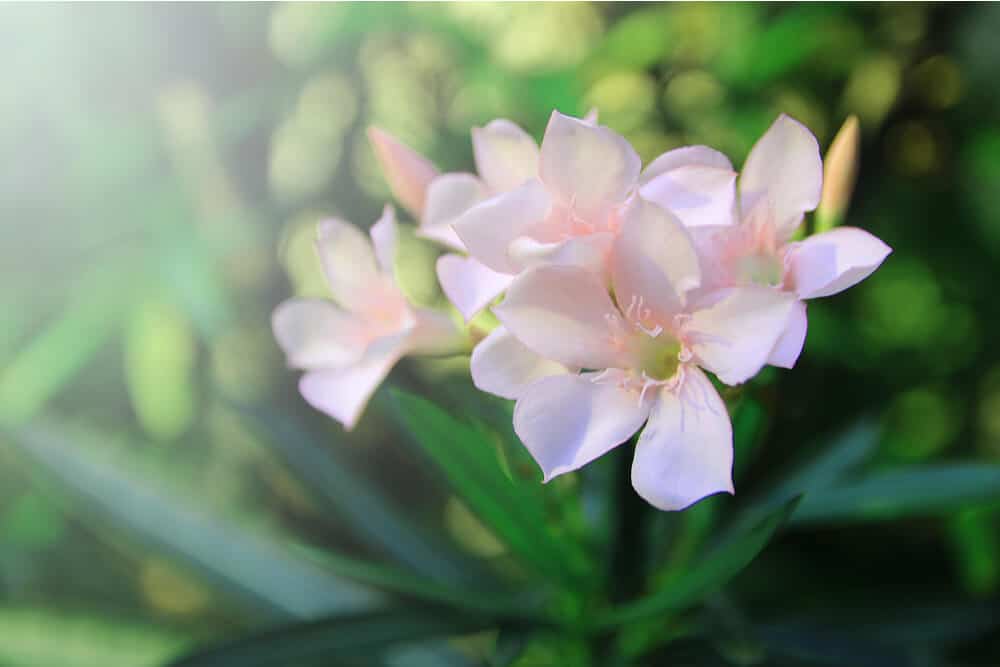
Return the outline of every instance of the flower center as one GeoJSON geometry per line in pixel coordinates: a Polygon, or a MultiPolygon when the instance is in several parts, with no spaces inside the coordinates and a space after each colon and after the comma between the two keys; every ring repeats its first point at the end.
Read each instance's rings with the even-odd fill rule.
{"type": "Polygon", "coordinates": [[[656,336],[640,336],[638,347],[639,371],[647,378],[659,381],[667,381],[675,375],[679,367],[682,347],[679,341],[671,335],[665,331],[656,336]]]}
{"type": "Polygon", "coordinates": [[[741,282],[764,286],[779,286],[783,281],[784,266],[781,258],[772,253],[759,252],[741,257],[736,262],[736,271],[741,282]]]}

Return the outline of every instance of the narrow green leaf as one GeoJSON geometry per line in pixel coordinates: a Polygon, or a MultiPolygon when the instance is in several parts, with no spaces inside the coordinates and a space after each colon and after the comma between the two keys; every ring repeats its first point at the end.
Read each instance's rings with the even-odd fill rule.
{"type": "Polygon", "coordinates": [[[682,609],[695,604],[706,595],[720,588],[739,573],[764,549],[780,526],[786,522],[798,503],[797,498],[792,500],[750,529],[732,534],[715,548],[692,570],[683,574],[660,590],[636,601],[616,607],[597,619],[596,626],[601,629],[642,620],[682,609]]]}
{"type": "Polygon", "coordinates": [[[396,390],[393,395],[403,422],[415,440],[442,472],[447,480],[468,506],[523,562],[537,571],[557,580],[567,581],[583,575],[587,569],[586,556],[578,546],[567,540],[559,540],[548,530],[543,508],[537,496],[520,489],[503,472],[496,458],[495,447],[487,433],[452,417],[433,404],[421,398],[396,390]]]}
{"type": "Polygon", "coordinates": [[[466,558],[442,539],[437,539],[423,531],[398,508],[394,507],[361,476],[353,470],[338,452],[338,443],[321,443],[310,431],[282,416],[261,407],[235,407],[257,431],[268,438],[272,446],[298,478],[348,526],[355,535],[369,545],[384,552],[408,568],[439,581],[460,582],[483,578],[466,558]]]}
{"type": "Polygon", "coordinates": [[[206,514],[205,509],[192,506],[190,501],[159,487],[158,482],[128,473],[100,454],[96,447],[87,447],[87,440],[96,436],[75,429],[71,432],[52,423],[37,423],[12,433],[10,439],[29,460],[45,471],[74,502],[74,511],[89,513],[97,519],[96,525],[111,525],[127,535],[174,557],[236,599],[280,618],[301,618],[343,609],[367,609],[380,602],[380,596],[356,584],[332,576],[314,565],[293,556],[276,543],[206,514]]]}
{"type": "Polygon", "coordinates": [[[898,469],[870,475],[860,480],[831,487],[807,495],[793,517],[794,523],[874,521],[947,513],[974,504],[1000,500],[1000,466],[985,464],[941,464],[898,469]]]}
{"type": "Polygon", "coordinates": [[[458,588],[437,583],[390,566],[351,558],[343,555],[304,546],[299,546],[294,549],[338,577],[349,579],[373,588],[380,589],[390,593],[417,598],[426,603],[452,607],[459,611],[464,610],[495,618],[539,618],[537,606],[523,596],[516,597],[507,592],[458,588]]]}
{"type": "Polygon", "coordinates": [[[292,625],[262,633],[177,660],[170,667],[315,667],[330,665],[373,664],[373,660],[398,646],[434,638],[440,638],[480,631],[491,627],[491,622],[480,616],[469,614],[448,614],[429,606],[337,615],[316,621],[292,625]]]}

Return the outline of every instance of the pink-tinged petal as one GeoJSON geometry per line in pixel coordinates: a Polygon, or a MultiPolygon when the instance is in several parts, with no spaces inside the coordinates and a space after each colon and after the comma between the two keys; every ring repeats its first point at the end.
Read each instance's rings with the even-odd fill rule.
{"type": "Polygon", "coordinates": [[[645,185],[660,176],[666,173],[682,167],[698,166],[712,168],[723,171],[730,172],[735,171],[729,159],[722,153],[706,146],[696,145],[674,149],[663,154],[650,163],[642,173],[639,181],[641,185],[645,185]]]}
{"type": "Polygon", "coordinates": [[[733,224],[736,193],[736,171],[706,166],[683,166],[663,173],[642,186],[640,193],[644,198],[669,210],[687,226],[722,225],[733,224]]]}
{"type": "Polygon", "coordinates": [[[676,218],[660,207],[637,196],[625,209],[621,230],[616,240],[612,258],[612,277],[618,304],[624,311],[635,302],[634,314],[642,311],[638,303],[641,298],[643,308],[649,308],[656,323],[666,326],[674,315],[682,311],[685,301],[685,294],[700,284],[701,276],[697,254],[688,232],[676,218]]]}
{"type": "Polygon", "coordinates": [[[636,183],[641,167],[641,160],[629,143],[621,136],[605,127],[589,125],[582,121],[553,111],[541,147],[540,178],[561,204],[572,209],[585,220],[598,219],[607,214],[611,208],[623,202],[636,183]]]}
{"type": "MultiPolygon", "coordinates": [[[[734,238],[745,235],[744,230],[735,225],[705,225],[687,228],[697,252],[702,274],[702,283],[698,292],[703,292],[721,287],[732,286],[732,259],[728,252],[734,243],[734,238]]],[[[696,294],[692,293],[688,298],[694,298],[696,294]]]]}
{"type": "Polygon", "coordinates": [[[349,431],[353,428],[375,390],[406,350],[404,335],[376,340],[357,363],[342,368],[317,370],[306,373],[299,382],[299,390],[304,399],[312,406],[337,420],[349,431]]]}
{"type": "Polygon", "coordinates": [[[893,249],[873,235],[861,229],[849,227],[843,227],[809,237],[792,250],[791,265],[792,281],[800,297],[805,299],[829,296],[844,290],[865,279],[878,268],[893,249]]]}
{"type": "Polygon", "coordinates": [[[457,354],[467,350],[467,338],[458,328],[455,322],[448,313],[428,308],[414,309],[414,325],[410,330],[407,342],[410,353],[418,355],[430,355],[437,356],[457,354]]]}
{"type": "Polygon", "coordinates": [[[280,304],[272,313],[272,327],[276,340],[286,355],[289,365],[300,368],[337,367],[355,362],[363,355],[368,342],[365,327],[358,319],[329,302],[309,299],[291,299],[280,304]]]}
{"type": "Polygon", "coordinates": [[[599,110],[595,107],[588,110],[587,114],[583,117],[582,121],[587,124],[593,126],[597,126],[599,118],[599,110]]]}
{"type": "Polygon", "coordinates": [[[376,127],[369,127],[368,136],[380,166],[394,196],[399,203],[417,219],[423,212],[427,188],[438,173],[433,164],[391,135],[376,127]]]}
{"type": "Polygon", "coordinates": [[[364,233],[357,227],[347,222],[336,219],[327,219],[318,224],[317,250],[334,299],[348,310],[353,311],[364,308],[369,300],[369,289],[381,281],[371,243],[364,233]]]}
{"type": "Polygon", "coordinates": [[[464,251],[465,246],[451,226],[460,216],[487,197],[487,189],[477,177],[464,173],[448,173],[440,176],[433,181],[428,189],[424,212],[418,232],[421,236],[434,240],[455,250],[464,251]]]}
{"type": "Polygon", "coordinates": [[[770,202],[779,236],[783,239],[789,238],[801,221],[804,213],[815,209],[819,202],[822,186],[822,163],[818,144],[813,134],[802,124],[786,115],[782,114],[754,146],[747,159],[740,177],[741,208],[745,214],[765,196],[770,202]]]}
{"type": "Polygon", "coordinates": [[[394,208],[388,204],[384,206],[382,215],[379,219],[369,230],[379,267],[385,273],[392,275],[394,271],[394,264],[398,241],[398,232],[394,208]]]}
{"type": "Polygon", "coordinates": [[[592,376],[560,375],[542,379],[525,388],[519,397],[514,413],[514,427],[516,433],[543,471],[545,482],[561,474],[575,470],[595,459],[626,440],[640,428],[649,413],[649,401],[640,401],[638,393],[622,388],[610,378],[605,381],[593,382],[592,376]]]}
{"type": "Polygon", "coordinates": [[[482,179],[494,193],[504,192],[515,188],[528,179],[538,177],[539,149],[533,138],[517,125],[507,120],[499,119],[491,122],[484,127],[472,129],[472,140],[477,171],[482,179]]]}
{"type": "Polygon", "coordinates": [[[472,353],[470,366],[473,382],[478,389],[508,399],[517,399],[526,387],[543,378],[568,373],[567,368],[560,364],[543,358],[531,351],[507,331],[504,327],[500,325],[476,346],[472,353]]]}
{"type": "Polygon", "coordinates": [[[633,488],[648,502],[659,509],[668,511],[681,510],[707,496],[720,492],[733,493],[732,473],[733,447],[731,423],[725,405],[707,377],[697,368],[689,366],[684,369],[684,379],[676,390],[661,390],[649,416],[649,420],[637,443],[631,473],[633,488]]]}
{"type": "Polygon", "coordinates": [[[606,272],[608,258],[614,243],[615,237],[611,232],[600,232],[583,236],[574,237],[553,243],[544,243],[528,237],[520,237],[511,243],[508,250],[509,256],[516,265],[523,268],[545,265],[577,266],[602,275],[606,272]]]}
{"type": "Polygon", "coordinates": [[[494,312],[511,333],[535,353],[570,367],[600,369],[626,366],[623,347],[615,344],[617,332],[612,323],[618,312],[612,302],[605,286],[594,274],[578,267],[556,266],[545,266],[529,270],[514,280],[508,289],[503,303],[493,308],[494,312]]]}
{"type": "Polygon", "coordinates": [[[508,287],[514,276],[509,274],[499,273],[472,258],[447,253],[439,258],[436,265],[438,278],[443,291],[449,300],[462,315],[467,322],[488,305],[508,287]]]}
{"type": "Polygon", "coordinates": [[[454,222],[454,229],[467,248],[470,255],[495,271],[511,274],[518,274],[521,268],[508,256],[508,249],[512,241],[525,234],[528,229],[544,221],[550,210],[551,200],[544,187],[538,180],[532,179],[511,191],[495,196],[472,207],[454,222]]]}
{"type": "Polygon", "coordinates": [[[708,295],[685,323],[683,334],[700,365],[716,374],[721,381],[730,385],[742,383],[755,375],[767,361],[775,345],[785,329],[796,300],[795,295],[768,287],[751,286],[723,289],[708,295]]]}
{"type": "Polygon", "coordinates": [[[807,324],[806,303],[798,300],[793,307],[784,331],[772,350],[767,363],[770,365],[789,369],[793,368],[804,346],[807,330],[807,324]]]}

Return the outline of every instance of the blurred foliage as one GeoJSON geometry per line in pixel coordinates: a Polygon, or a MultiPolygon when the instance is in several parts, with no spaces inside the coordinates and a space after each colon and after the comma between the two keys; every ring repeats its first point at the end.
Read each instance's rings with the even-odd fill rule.
{"type": "MultiPolygon", "coordinates": [[[[1000,254],[1000,8],[986,4],[346,4],[6,5],[0,8],[4,94],[0,95],[0,444],[0,665],[157,665],[214,642],[233,641],[178,665],[392,664],[421,665],[681,664],[686,665],[994,665],[1000,650],[1000,354],[1000,311],[993,291],[1000,254]],[[614,455],[546,486],[511,432],[509,405],[471,390],[465,358],[400,364],[351,435],[305,406],[269,332],[270,310],[288,294],[324,295],[310,240],[315,220],[330,213],[368,226],[389,196],[363,132],[376,122],[451,171],[471,168],[470,126],[507,116],[539,137],[552,108],[581,115],[592,106],[648,160],[679,144],[709,143],[739,161],[779,111],[812,127],[824,148],[850,113],[859,118],[861,165],[846,223],[870,229],[896,249],[880,272],[849,293],[811,304],[808,345],[795,372],[769,371],[733,396],[738,496],[708,499],[680,514],[658,514],[619,492],[620,463],[614,455]]],[[[417,299],[439,299],[432,285],[419,285],[417,299]]],[[[407,261],[435,252],[415,243],[407,261]]]]}

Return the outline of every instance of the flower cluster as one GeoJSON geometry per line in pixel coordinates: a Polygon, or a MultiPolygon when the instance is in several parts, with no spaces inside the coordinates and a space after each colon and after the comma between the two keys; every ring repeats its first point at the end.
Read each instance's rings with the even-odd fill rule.
{"type": "MultiPolygon", "coordinates": [[[[670,150],[645,167],[628,141],[590,116],[580,120],[553,111],[540,146],[517,125],[502,119],[471,131],[477,173],[439,173],[433,164],[384,132],[372,128],[370,138],[396,200],[419,221],[418,233],[449,248],[435,266],[442,290],[467,322],[490,305],[500,324],[479,341],[471,355],[471,373],[477,388],[515,401],[514,428],[548,480],[586,464],[639,433],[632,468],[632,485],[648,503],[665,510],[681,509],[713,492],[732,492],[732,427],[725,405],[707,371],[725,386],[744,383],[767,365],[793,368],[804,344],[807,327],[806,300],[838,293],[869,276],[891,251],[885,243],[861,229],[841,227],[799,239],[804,216],[819,205],[824,176],[818,144],[808,128],[781,115],[755,145],[739,174],[724,154],[702,145],[670,150]]],[[[409,305],[392,279],[395,220],[389,207],[372,230],[375,254],[357,229],[336,220],[320,224],[319,250],[333,294],[341,307],[314,301],[288,301],[275,312],[274,329],[292,364],[307,369],[300,386],[307,401],[351,427],[376,386],[402,354],[454,351],[460,343],[459,329],[442,314],[409,305]]]]}

